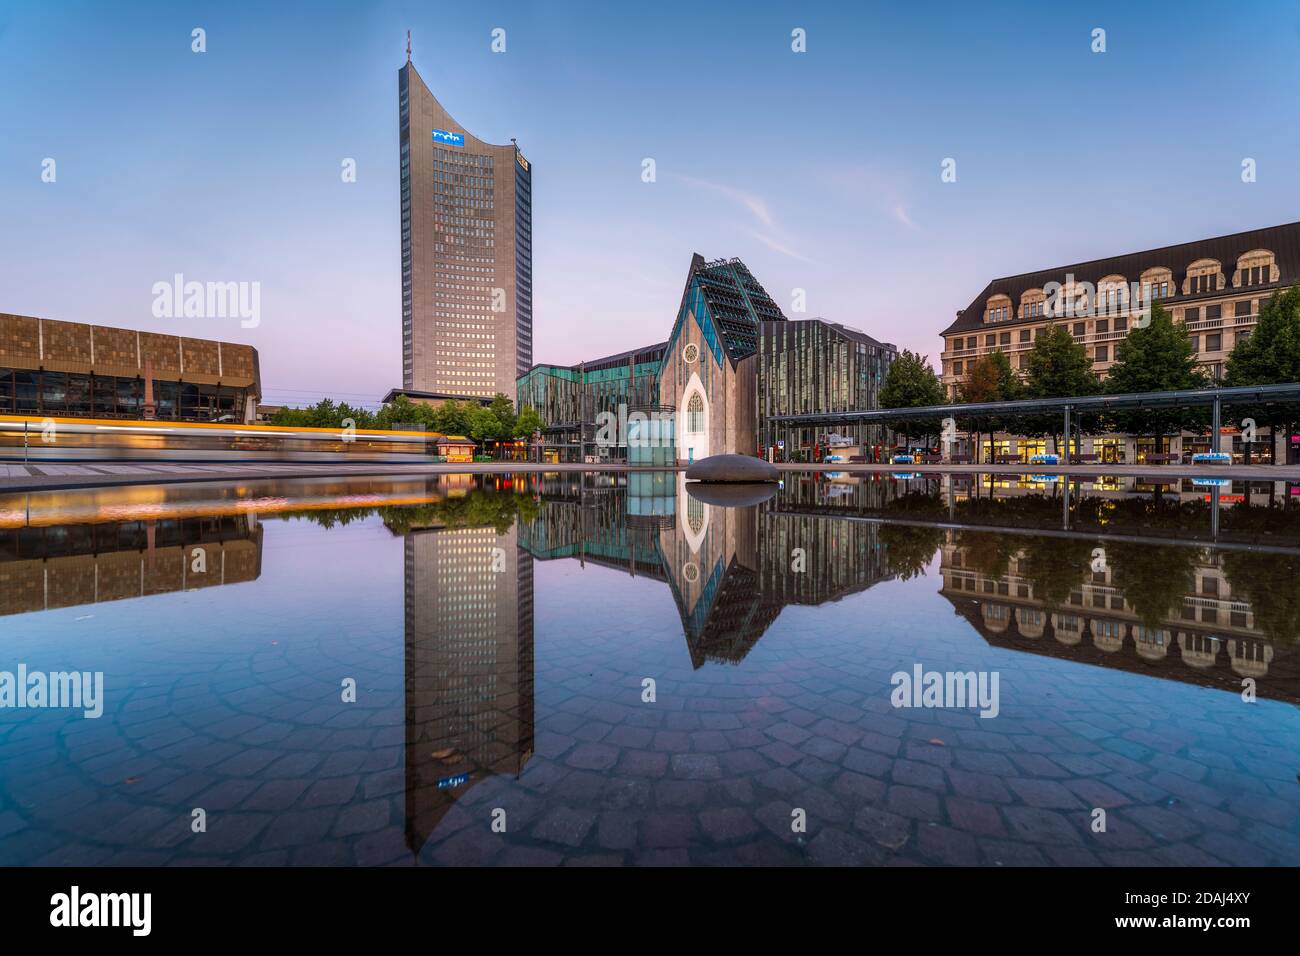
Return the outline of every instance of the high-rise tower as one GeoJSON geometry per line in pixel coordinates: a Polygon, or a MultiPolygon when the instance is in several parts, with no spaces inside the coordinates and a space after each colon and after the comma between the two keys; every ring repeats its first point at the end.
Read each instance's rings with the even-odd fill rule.
{"type": "Polygon", "coordinates": [[[490,145],[472,135],[443,109],[413,67],[409,59],[399,71],[403,374],[402,391],[413,399],[455,397],[488,400],[498,391],[514,397],[516,379],[532,365],[532,317],[531,166],[515,144],[490,145]]]}

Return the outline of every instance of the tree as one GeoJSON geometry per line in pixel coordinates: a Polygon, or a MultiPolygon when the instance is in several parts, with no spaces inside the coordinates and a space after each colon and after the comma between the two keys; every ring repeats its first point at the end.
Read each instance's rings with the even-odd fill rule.
{"type": "MultiPolygon", "coordinates": [[[[1026,377],[1024,398],[1057,398],[1093,395],[1100,391],[1100,382],[1092,367],[1092,361],[1084,345],[1076,340],[1063,325],[1052,323],[1038,333],[1033,346],[1026,355],[1026,377]]],[[[1063,423],[1062,417],[1054,415],[1020,416],[1020,431],[1027,433],[1051,434],[1055,445],[1059,448],[1060,427],[1063,423]]]]}
{"type": "Polygon", "coordinates": [[[1022,555],[1022,573],[1030,581],[1035,599],[1041,600],[1048,609],[1058,609],[1065,605],[1072,590],[1083,582],[1090,572],[1091,554],[1094,543],[1085,539],[1062,539],[1034,536],[1029,539],[1022,555]]]}
{"type": "Polygon", "coordinates": [[[350,421],[355,428],[364,429],[376,427],[376,415],[363,408],[350,406],[346,402],[337,404],[328,398],[323,398],[315,405],[304,408],[284,408],[275,413],[270,420],[271,424],[288,427],[326,428],[341,429],[345,427],[345,421],[350,421]]]}
{"type": "MultiPolygon", "coordinates": [[[[879,400],[882,408],[893,409],[925,407],[946,404],[947,397],[942,384],[929,363],[929,358],[905,349],[891,364],[879,394],[879,400]]],[[[939,430],[939,419],[909,420],[902,418],[889,421],[888,426],[902,435],[905,439],[910,434],[929,435],[939,430]]]]}
{"type": "Polygon", "coordinates": [[[467,434],[469,423],[469,412],[474,403],[464,403],[454,400],[448,400],[433,409],[431,423],[434,430],[446,435],[454,435],[461,436],[467,434]]]}
{"type": "Polygon", "coordinates": [[[1064,326],[1052,322],[1039,333],[1026,357],[1026,394],[1034,398],[1057,398],[1096,394],[1100,387],[1098,378],[1092,368],[1092,362],[1084,345],[1076,340],[1064,326]]]}
{"type": "MultiPolygon", "coordinates": [[[[958,388],[959,401],[968,404],[987,403],[1016,400],[1022,396],[1024,387],[1013,369],[1007,355],[999,350],[979,357],[971,364],[966,378],[958,388]]],[[[977,432],[987,430],[990,440],[990,450],[993,446],[994,434],[997,430],[1010,427],[1013,420],[1010,416],[981,415],[964,420],[969,430],[977,432]]]]}
{"type": "Polygon", "coordinates": [[[997,581],[1002,580],[1008,573],[1012,559],[1021,552],[1023,540],[1012,535],[981,531],[962,531],[957,534],[956,543],[962,554],[963,566],[974,570],[982,576],[997,581]]]}
{"type": "Polygon", "coordinates": [[[1127,542],[1110,542],[1105,545],[1106,557],[1112,568],[1111,582],[1121,593],[1145,626],[1155,629],[1171,621],[1176,610],[1182,606],[1185,596],[1195,591],[1195,570],[1201,557],[1197,549],[1179,546],[1152,546],[1127,542]]]}
{"type": "Polygon", "coordinates": [[[480,442],[498,439],[502,428],[501,422],[489,407],[475,405],[466,412],[466,435],[480,442]]]}
{"type": "Polygon", "coordinates": [[[879,527],[879,540],[885,552],[885,562],[890,572],[903,581],[923,575],[943,542],[945,532],[941,529],[886,523],[879,527]]]}
{"type": "MultiPolygon", "coordinates": [[[[1171,315],[1158,301],[1152,304],[1149,325],[1133,328],[1117,348],[1115,361],[1110,370],[1104,387],[1108,394],[1121,394],[1205,388],[1210,384],[1204,372],[1197,366],[1195,349],[1182,326],[1174,323],[1171,315]]],[[[1205,418],[1203,409],[1170,407],[1114,412],[1111,417],[1121,430],[1134,434],[1149,434],[1159,439],[1171,432],[1204,428],[1205,418]]]]}
{"type": "Polygon", "coordinates": [[[531,406],[524,406],[520,411],[516,419],[513,431],[513,437],[526,440],[531,439],[534,432],[541,431],[545,424],[539,413],[531,406]]]}
{"type": "Polygon", "coordinates": [[[1294,585],[1300,573],[1300,557],[1234,551],[1224,554],[1224,571],[1231,585],[1234,595],[1242,595],[1251,605],[1256,627],[1272,641],[1282,644],[1294,644],[1300,637],[1300,589],[1294,585]]]}
{"type": "Polygon", "coordinates": [[[398,395],[393,402],[384,405],[376,417],[376,428],[392,429],[398,426],[408,427],[414,425],[428,427],[432,420],[434,409],[423,403],[415,403],[404,395],[398,395]]]}
{"type": "MultiPolygon", "coordinates": [[[[1293,286],[1275,294],[1266,302],[1261,303],[1257,324],[1252,334],[1245,338],[1239,335],[1227,362],[1224,384],[1230,386],[1266,385],[1300,382],[1300,287],[1293,286]]],[[[1257,424],[1268,424],[1271,433],[1280,426],[1285,429],[1286,439],[1285,448],[1289,450],[1297,418],[1296,407],[1288,402],[1270,406],[1232,406],[1232,418],[1253,418],[1257,424]]]]}
{"type": "Polygon", "coordinates": [[[497,392],[494,397],[489,407],[500,426],[498,438],[504,440],[514,437],[516,420],[513,402],[507,395],[497,392]]]}

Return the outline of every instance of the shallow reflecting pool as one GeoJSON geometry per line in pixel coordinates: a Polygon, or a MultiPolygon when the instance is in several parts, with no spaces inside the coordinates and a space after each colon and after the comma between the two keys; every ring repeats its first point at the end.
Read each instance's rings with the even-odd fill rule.
{"type": "Polygon", "coordinates": [[[788,474],[775,492],[733,499],[691,493],[678,473],[340,479],[161,486],[0,496],[0,864],[657,864],[1300,865],[1300,497],[1290,485],[997,477],[899,475],[788,474]]]}

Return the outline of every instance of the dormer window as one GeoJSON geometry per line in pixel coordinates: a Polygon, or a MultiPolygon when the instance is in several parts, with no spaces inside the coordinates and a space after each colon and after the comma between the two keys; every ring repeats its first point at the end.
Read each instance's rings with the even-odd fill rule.
{"type": "Polygon", "coordinates": [[[1264,285],[1277,281],[1278,275],[1274,254],[1267,250],[1260,249],[1249,252],[1239,257],[1233,283],[1237,287],[1264,285]]]}
{"type": "Polygon", "coordinates": [[[1128,292],[1126,280],[1122,275],[1111,275],[1101,280],[1098,285],[1098,295],[1097,310],[1098,314],[1117,314],[1127,309],[1128,292]]]}
{"type": "Polygon", "coordinates": [[[1027,289],[1020,297],[1019,318],[1035,318],[1045,316],[1045,294],[1041,288],[1027,289]]]}
{"type": "Polygon", "coordinates": [[[1218,291],[1222,272],[1221,264],[1217,260],[1203,259],[1192,263],[1188,268],[1187,275],[1184,285],[1184,294],[1206,294],[1218,291]]]}
{"type": "Polygon", "coordinates": [[[989,300],[986,306],[985,321],[991,323],[1009,321],[1012,317],[1011,299],[1005,295],[997,295],[989,300]]]}
{"type": "Polygon", "coordinates": [[[1171,296],[1173,287],[1171,270],[1164,267],[1156,267],[1145,270],[1140,277],[1141,295],[1144,303],[1171,296]]]}

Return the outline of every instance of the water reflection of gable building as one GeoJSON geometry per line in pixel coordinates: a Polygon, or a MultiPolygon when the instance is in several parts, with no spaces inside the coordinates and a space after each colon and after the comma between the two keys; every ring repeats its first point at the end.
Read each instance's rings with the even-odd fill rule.
{"type": "Polygon", "coordinates": [[[840,599],[890,576],[875,525],[840,521],[833,515],[788,514],[778,511],[775,501],[759,507],[727,507],[709,504],[690,494],[682,475],[629,476],[627,487],[580,495],[574,483],[555,483],[543,495],[537,519],[520,527],[520,545],[539,559],[575,558],[666,581],[673,593],[693,666],[714,662],[739,663],[749,652],[788,604],[818,604],[840,599]]]}

